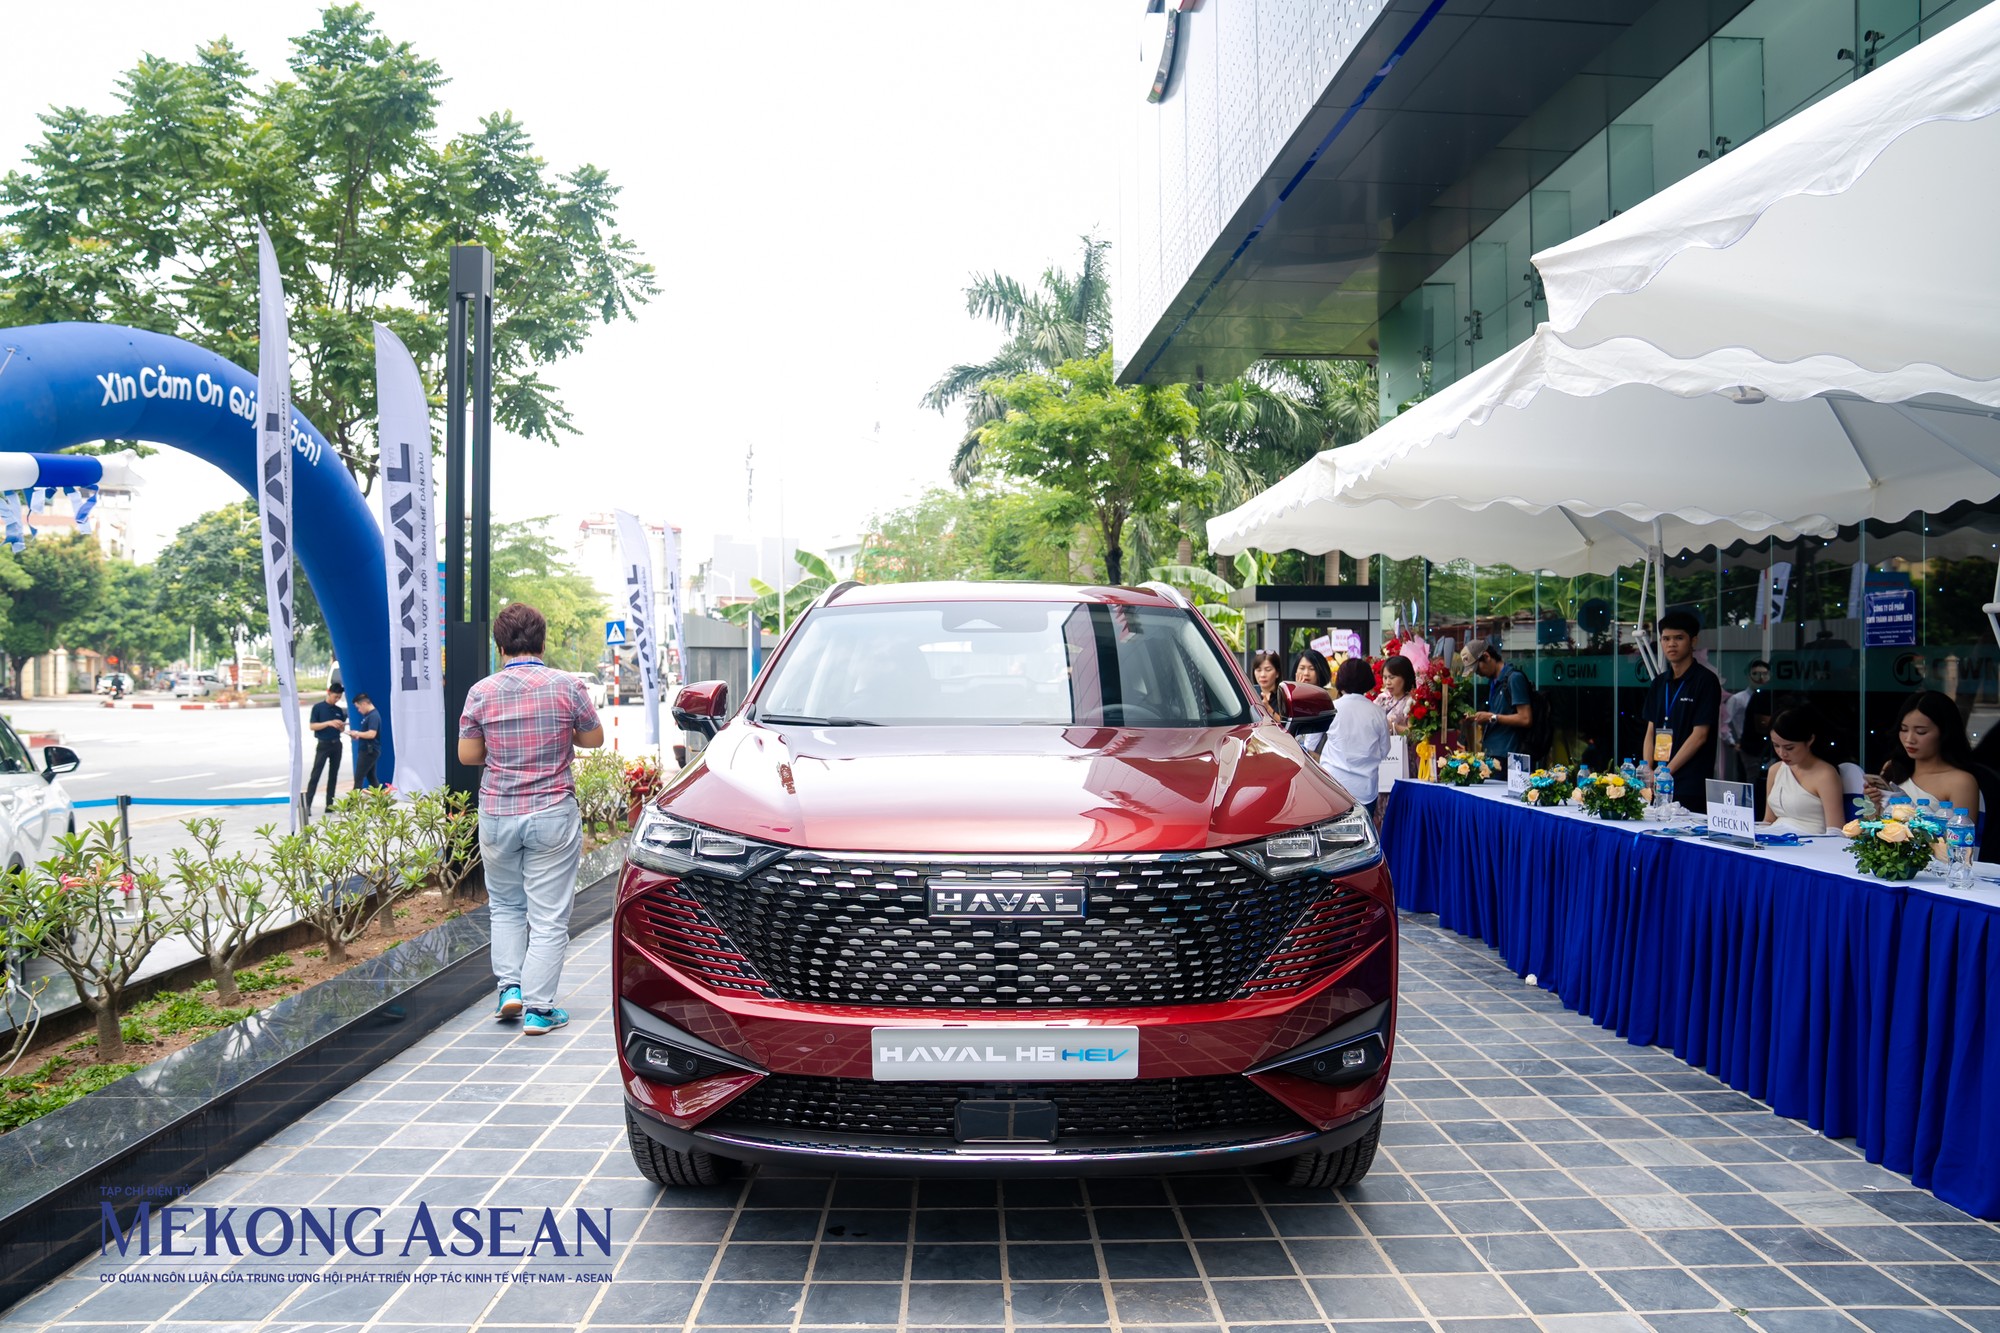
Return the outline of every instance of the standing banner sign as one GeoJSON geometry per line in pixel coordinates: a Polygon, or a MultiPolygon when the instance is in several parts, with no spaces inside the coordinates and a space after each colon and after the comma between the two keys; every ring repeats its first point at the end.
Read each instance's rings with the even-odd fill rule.
{"type": "Polygon", "coordinates": [[[382,468],[382,524],[386,564],[392,675],[389,722],[396,743],[393,786],[412,792],[432,791],[445,785],[445,692],[442,663],[441,595],[437,575],[431,436],[428,399],[414,359],[390,328],[374,324],[378,386],[378,438],[382,468]]]}
{"type": "Polygon", "coordinates": [[[688,662],[681,595],[681,569],[678,533],[671,523],[664,525],[665,571],[669,586],[669,598],[673,622],[672,626],[676,656],[682,679],[685,683],[688,662]]]}
{"type": "Polygon", "coordinates": [[[293,571],[293,456],[287,321],[280,273],[270,238],[259,223],[259,359],[257,421],[259,514],[263,538],[261,545],[275,671],[280,685],[281,709],[289,739],[291,828],[296,831],[300,823],[303,756],[295,662],[293,571]]]}
{"type": "Polygon", "coordinates": [[[646,745],[656,746],[660,743],[659,716],[659,664],[651,553],[643,527],[636,516],[624,510],[615,510],[621,549],[621,582],[626,595],[627,632],[637,657],[644,701],[646,745]]]}

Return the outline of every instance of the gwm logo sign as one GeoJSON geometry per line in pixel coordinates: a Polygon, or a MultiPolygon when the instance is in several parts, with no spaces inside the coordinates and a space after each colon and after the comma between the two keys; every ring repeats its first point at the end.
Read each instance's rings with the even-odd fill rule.
{"type": "Polygon", "coordinates": [[[1139,54],[1147,89],[1147,102],[1159,103],[1166,97],[1172,83],[1184,15],[1199,9],[1202,0],[1143,0],[1139,54]]]}

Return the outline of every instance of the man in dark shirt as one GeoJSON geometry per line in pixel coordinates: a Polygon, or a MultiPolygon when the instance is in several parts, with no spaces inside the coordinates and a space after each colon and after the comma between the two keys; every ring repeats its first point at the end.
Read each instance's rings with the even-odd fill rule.
{"type": "Polygon", "coordinates": [[[1654,775],[1664,769],[1673,773],[1676,800],[1688,809],[1701,814],[1706,810],[1706,781],[1716,776],[1716,762],[1723,691],[1717,675],[1693,659],[1701,622],[1688,612],[1670,612],[1658,621],[1658,640],[1668,668],[1648,688],[1644,714],[1647,726],[1642,756],[1654,775]]]}
{"type": "Polygon", "coordinates": [[[309,814],[324,769],[327,781],[326,805],[330,813],[335,800],[341,756],[341,739],[347,720],[347,712],[340,704],[345,689],[338,683],[332,683],[327,688],[324,701],[314,704],[309,715],[309,727],[315,742],[314,758],[308,786],[304,795],[303,808],[309,814]]]}
{"type": "Polygon", "coordinates": [[[368,787],[382,785],[375,772],[381,749],[382,719],[368,695],[360,692],[355,698],[356,722],[346,733],[355,741],[355,766],[354,789],[358,791],[368,787]]]}
{"type": "Polygon", "coordinates": [[[1488,682],[1487,708],[1473,714],[1473,720],[1484,727],[1483,750],[1486,757],[1505,768],[1508,754],[1517,751],[1527,753],[1527,731],[1533,724],[1532,690],[1524,672],[1503,660],[1500,641],[1497,636],[1487,641],[1474,663],[1474,671],[1488,682]]]}

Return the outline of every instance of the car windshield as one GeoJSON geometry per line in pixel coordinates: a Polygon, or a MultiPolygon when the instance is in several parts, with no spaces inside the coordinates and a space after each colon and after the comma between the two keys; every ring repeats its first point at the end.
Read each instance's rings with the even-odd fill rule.
{"type": "Polygon", "coordinates": [[[1178,728],[1243,724],[1249,720],[1248,706],[1221,654],[1191,615],[1178,609],[1073,603],[978,601],[823,608],[812,613],[777,662],[756,703],[756,720],[774,725],[1076,725],[1178,728]]]}

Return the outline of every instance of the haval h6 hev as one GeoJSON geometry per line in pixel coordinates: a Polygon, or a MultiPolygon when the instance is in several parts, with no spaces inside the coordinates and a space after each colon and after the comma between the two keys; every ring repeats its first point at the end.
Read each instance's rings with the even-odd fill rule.
{"type": "Polygon", "coordinates": [[[1375,1154],[1394,1038],[1397,943],[1391,890],[1371,818],[1303,751],[1294,734],[1327,727],[1332,703],[1317,687],[1287,684],[1289,723],[1265,710],[1207,621],[1172,589],[989,584],[839,585],[799,617],[733,717],[721,682],[684,686],[673,705],[680,726],[712,735],[704,753],[666,785],[635,828],[614,920],[618,1053],[632,1150],[641,1172],[664,1185],[712,1184],[736,1161],[805,1163],[894,1174],[1069,1175],[1272,1163],[1295,1184],[1340,1186],[1361,1178],[1375,1154]]]}

